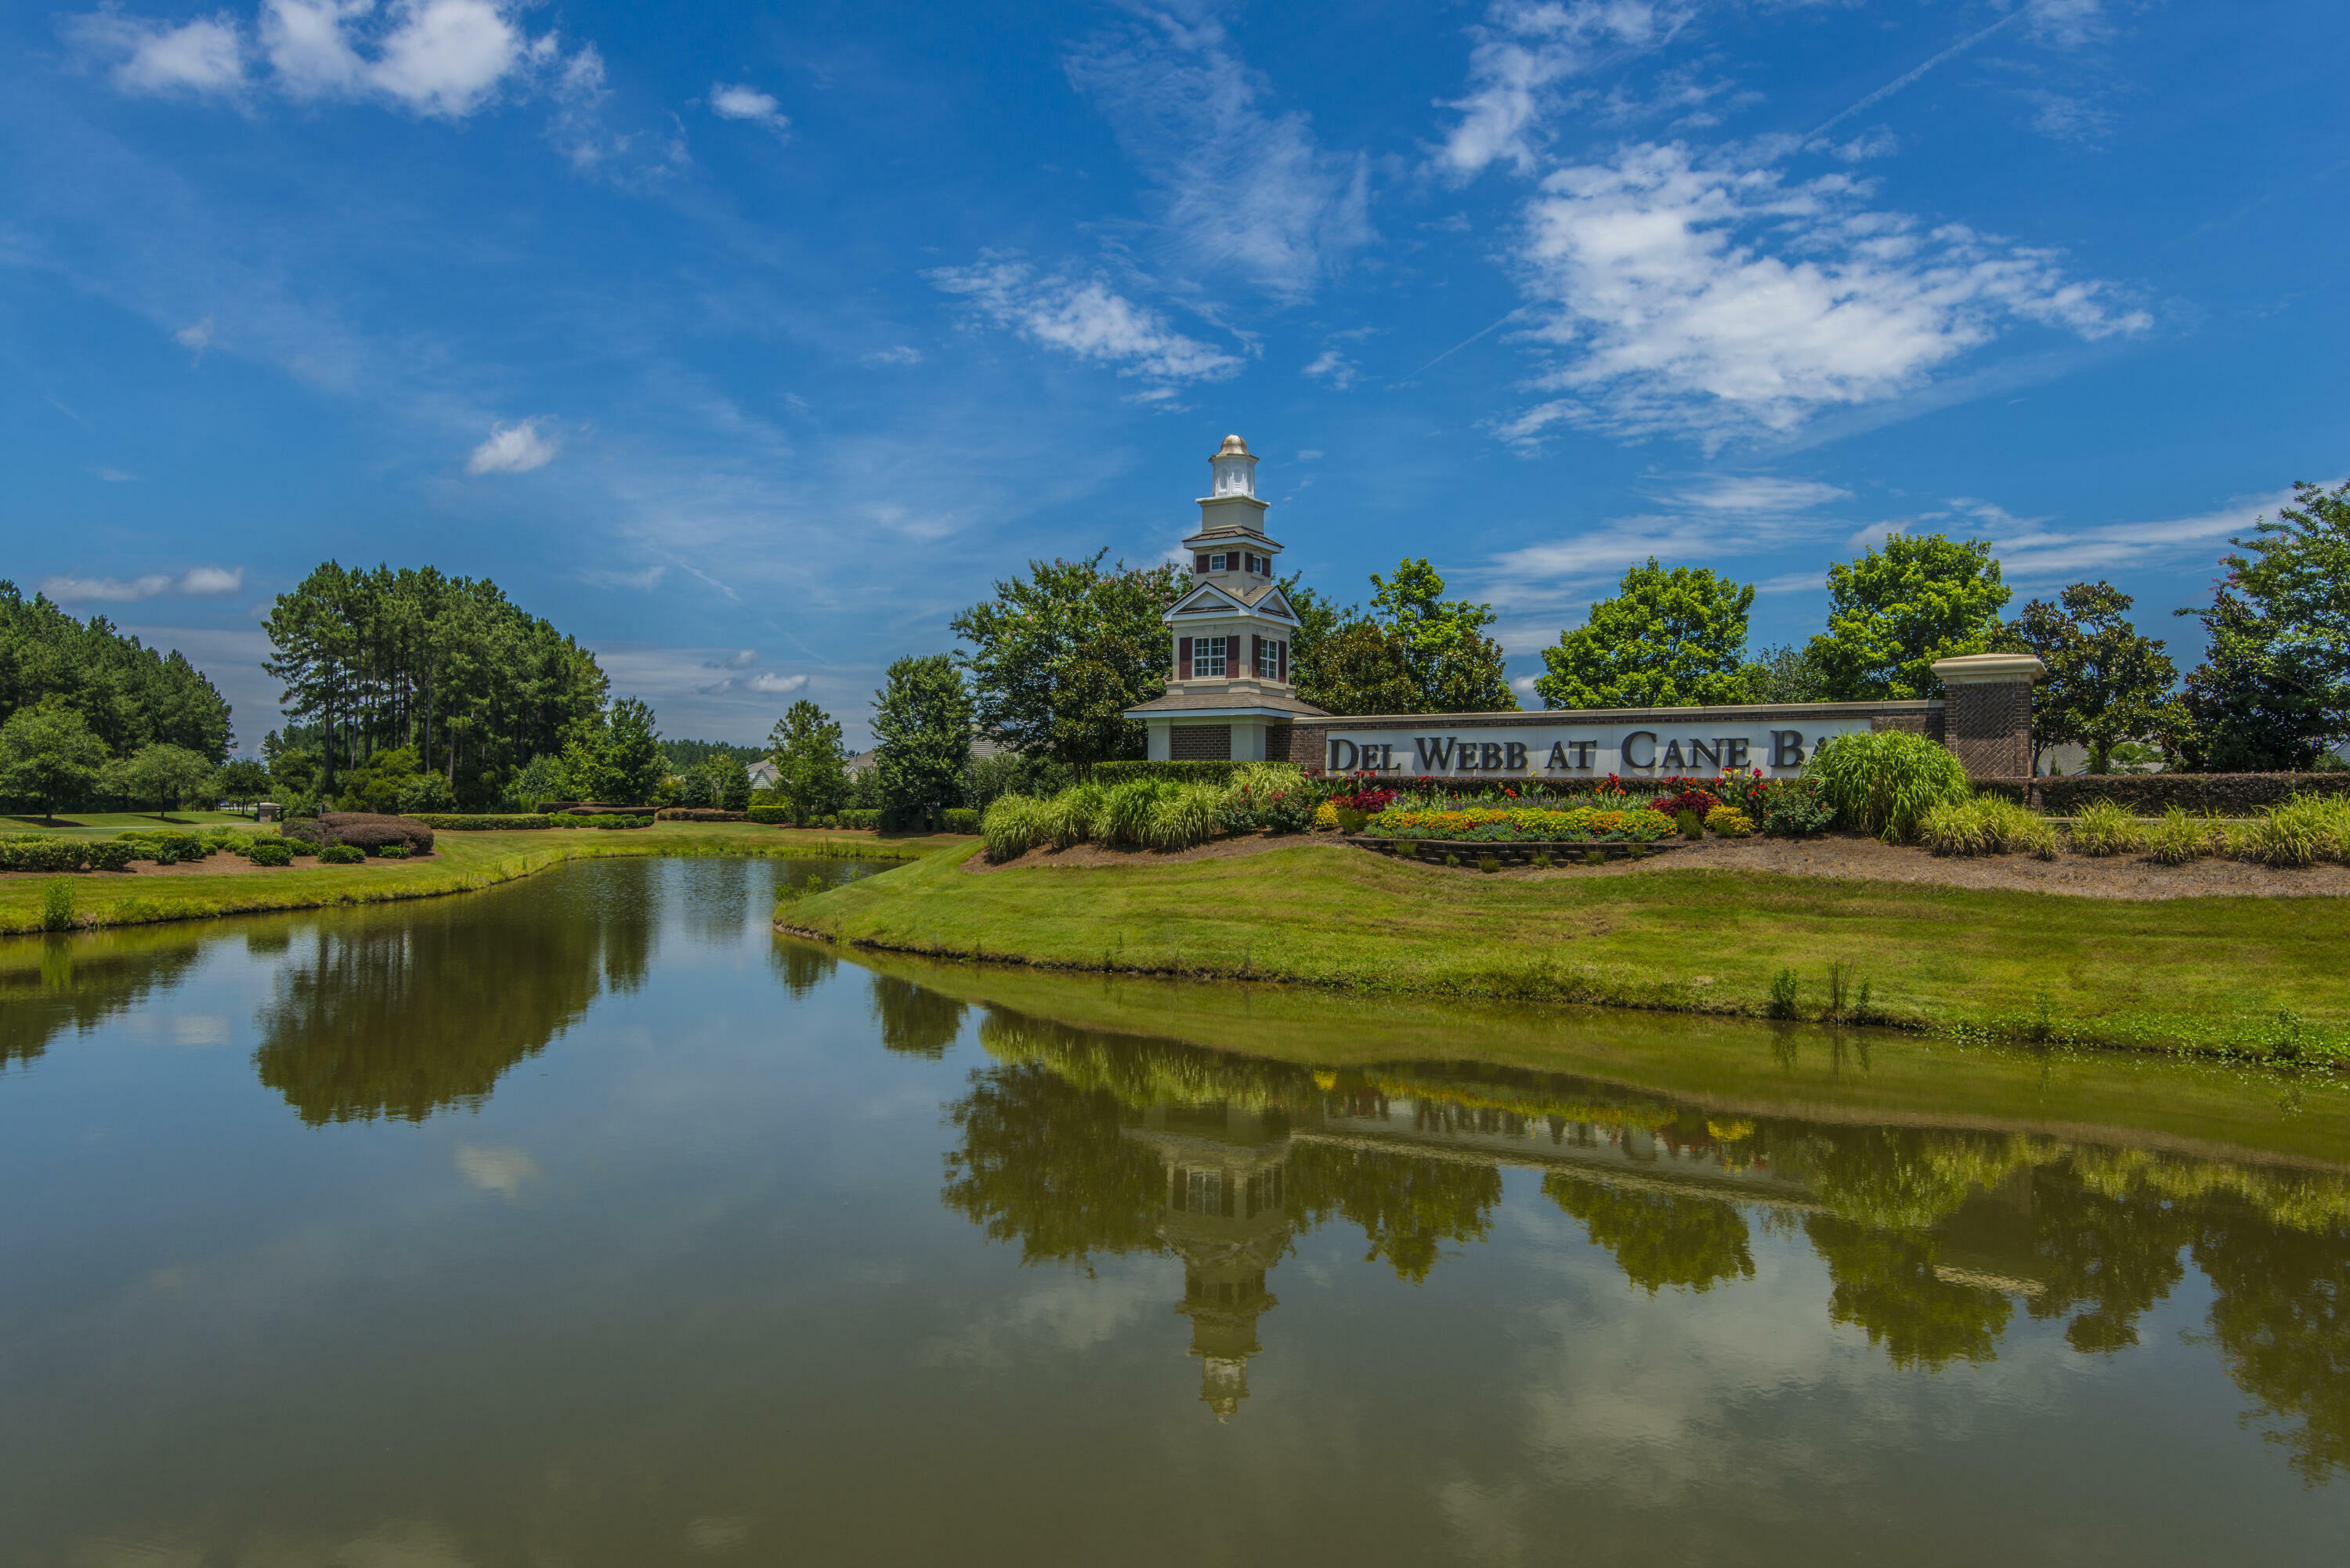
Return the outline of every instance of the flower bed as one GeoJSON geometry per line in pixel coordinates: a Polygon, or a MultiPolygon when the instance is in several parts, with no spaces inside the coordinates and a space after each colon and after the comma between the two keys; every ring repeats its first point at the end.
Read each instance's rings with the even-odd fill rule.
{"type": "Polygon", "coordinates": [[[1615,843],[1651,844],[1675,832],[1672,821],[1655,811],[1637,808],[1627,810],[1583,807],[1562,810],[1525,807],[1433,810],[1390,807],[1370,817],[1360,837],[1374,839],[1431,840],[1462,844],[1534,844],[1575,846],[1615,843]]]}

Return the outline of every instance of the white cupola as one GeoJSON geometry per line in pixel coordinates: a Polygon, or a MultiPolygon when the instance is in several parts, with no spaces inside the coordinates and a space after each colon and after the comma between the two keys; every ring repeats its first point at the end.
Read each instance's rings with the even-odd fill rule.
{"type": "Polygon", "coordinates": [[[1210,495],[1201,498],[1201,535],[1243,533],[1263,538],[1263,516],[1269,504],[1257,498],[1254,487],[1255,459],[1242,436],[1228,435],[1211,459],[1211,488],[1210,495]]]}
{"type": "Polygon", "coordinates": [[[1235,433],[1225,438],[1218,452],[1211,459],[1212,473],[1211,497],[1239,496],[1254,497],[1253,471],[1257,460],[1250,453],[1243,439],[1235,433]]]}

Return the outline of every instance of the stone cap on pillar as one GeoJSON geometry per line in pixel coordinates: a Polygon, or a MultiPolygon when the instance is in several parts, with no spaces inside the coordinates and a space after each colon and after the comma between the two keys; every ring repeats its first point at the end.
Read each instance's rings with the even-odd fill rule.
{"type": "Polygon", "coordinates": [[[1983,653],[1950,658],[1935,661],[1930,668],[1933,674],[1946,686],[1965,685],[2029,683],[2045,674],[2045,664],[2035,655],[2010,653],[1983,653]]]}

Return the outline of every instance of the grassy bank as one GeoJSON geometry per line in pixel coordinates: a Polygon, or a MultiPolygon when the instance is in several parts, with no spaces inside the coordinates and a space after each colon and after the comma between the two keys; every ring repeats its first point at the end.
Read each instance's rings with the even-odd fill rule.
{"type": "Polygon", "coordinates": [[[972,842],[965,836],[879,838],[872,835],[782,829],[746,824],[661,823],[647,828],[623,831],[561,830],[439,834],[433,858],[415,861],[373,861],[346,867],[300,860],[291,867],[223,873],[142,876],[101,873],[0,878],[0,933],[40,930],[44,886],[61,880],[73,889],[75,927],[98,928],[429,897],[495,886],[569,860],[616,856],[730,856],[904,859],[972,842]]]}
{"type": "Polygon", "coordinates": [[[948,854],[785,906],[781,921],[835,940],[906,951],[1009,960],[1064,969],[1260,979],[1378,994],[1560,1001],[1698,1013],[1770,1016],[1782,971],[1794,976],[1795,1017],[1836,1013],[1833,976],[1841,970],[1846,1019],[1981,1038],[2330,1060],[2350,1056],[2350,992],[2340,977],[2341,913],[2333,900],[2226,898],[2130,901],[1725,871],[1659,869],[1609,877],[1487,878],[1376,857],[1337,846],[1304,845],[1248,857],[1077,870],[1037,867],[971,876],[948,854]]]}

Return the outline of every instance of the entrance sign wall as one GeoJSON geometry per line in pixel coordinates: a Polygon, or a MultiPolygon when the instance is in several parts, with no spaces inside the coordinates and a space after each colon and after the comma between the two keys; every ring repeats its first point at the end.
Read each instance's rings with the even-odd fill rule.
{"type": "Polygon", "coordinates": [[[1822,741],[1833,735],[1889,728],[1911,729],[1940,738],[1941,703],[1805,704],[1764,708],[1689,708],[1578,712],[1490,713],[1332,719],[1324,726],[1299,725],[1293,732],[1290,760],[1332,773],[1368,773],[1398,777],[1434,776],[1552,778],[1712,775],[1725,769],[1758,770],[1767,777],[1798,773],[1822,741]]]}

